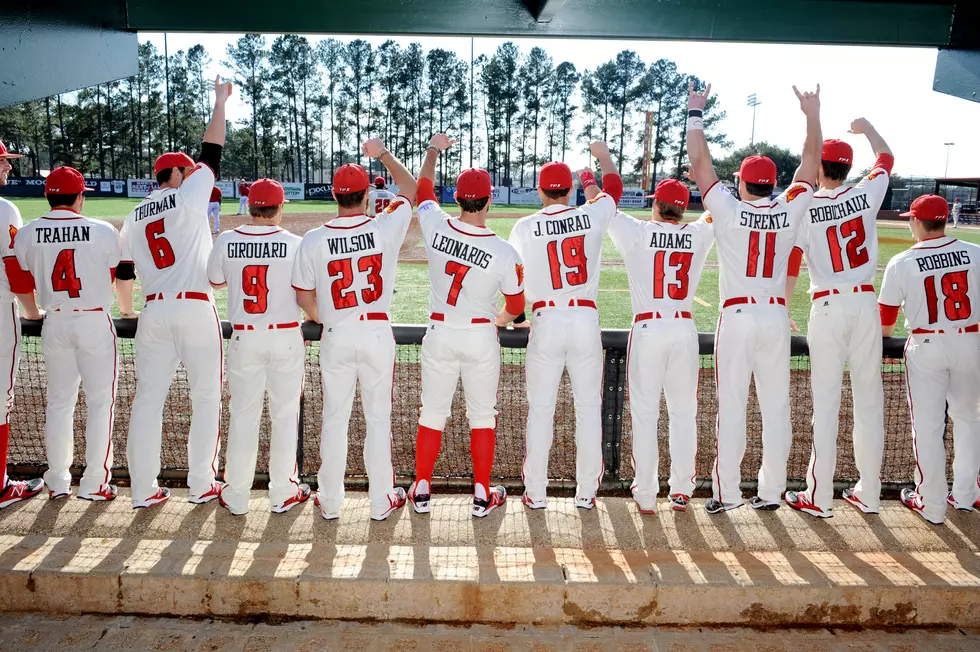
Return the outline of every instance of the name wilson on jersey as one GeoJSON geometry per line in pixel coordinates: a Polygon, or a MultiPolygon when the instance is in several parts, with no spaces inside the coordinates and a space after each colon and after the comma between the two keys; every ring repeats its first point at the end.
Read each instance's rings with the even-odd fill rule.
{"type": "Polygon", "coordinates": [[[346,237],[331,238],[327,239],[328,250],[331,255],[345,254],[349,254],[376,248],[374,233],[357,234],[346,237]]]}
{"type": "Polygon", "coordinates": [[[135,221],[140,221],[146,218],[154,216],[165,211],[174,209],[176,206],[176,193],[172,193],[164,197],[159,200],[139,205],[134,209],[135,217],[135,221]]]}
{"type": "Polygon", "coordinates": [[[856,213],[871,209],[866,195],[857,195],[844,203],[814,208],[809,208],[811,223],[817,223],[842,219],[856,213]]]}
{"type": "Polygon", "coordinates": [[[36,234],[36,244],[63,243],[85,241],[90,241],[90,226],[61,226],[59,227],[38,227],[35,232],[36,234]]]}
{"type": "Polygon", "coordinates": [[[256,258],[286,258],[288,253],[287,248],[287,243],[283,242],[227,242],[227,255],[229,259],[256,258]]]}
{"type": "Polygon", "coordinates": [[[488,268],[492,260],[492,254],[470,244],[464,243],[439,233],[436,233],[432,243],[432,248],[448,255],[464,261],[472,265],[478,266],[484,269],[488,268]]]}
{"type": "Polygon", "coordinates": [[[688,250],[692,249],[692,239],[690,233],[653,232],[648,248],[669,249],[684,249],[688,250]]]}
{"type": "Polygon", "coordinates": [[[532,235],[536,237],[559,235],[584,231],[591,229],[591,224],[589,216],[583,213],[570,216],[566,218],[558,220],[548,220],[541,222],[535,223],[535,229],[532,235]],[[542,223],[545,229],[542,232],[542,223]]]}
{"type": "Polygon", "coordinates": [[[742,211],[740,215],[739,226],[746,228],[758,230],[777,230],[789,228],[788,217],[788,212],[772,214],[764,213],[760,214],[747,211],[742,211]]]}
{"type": "Polygon", "coordinates": [[[932,254],[922,257],[916,257],[916,261],[920,272],[923,272],[969,265],[971,261],[968,251],[953,251],[948,252],[932,254]]]}

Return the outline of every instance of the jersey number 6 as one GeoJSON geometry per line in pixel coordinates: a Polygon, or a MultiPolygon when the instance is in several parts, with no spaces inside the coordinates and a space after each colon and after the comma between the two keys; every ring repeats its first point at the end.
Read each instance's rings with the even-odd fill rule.
{"type": "Polygon", "coordinates": [[[155,265],[159,269],[163,269],[168,268],[175,263],[175,256],[174,251],[170,243],[164,236],[164,231],[165,227],[163,219],[148,223],[145,228],[145,233],[149,249],[155,265]]]}

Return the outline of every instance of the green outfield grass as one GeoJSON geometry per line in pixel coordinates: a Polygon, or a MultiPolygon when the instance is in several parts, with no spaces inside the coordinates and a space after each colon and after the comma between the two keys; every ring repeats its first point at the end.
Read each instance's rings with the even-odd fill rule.
{"type": "MultiPolygon", "coordinates": [[[[603,269],[600,279],[599,306],[600,322],[603,328],[630,328],[633,313],[629,297],[627,273],[618,251],[607,236],[603,246],[603,269]]],[[[428,267],[423,264],[401,263],[398,267],[392,317],[394,323],[419,324],[427,321],[429,292],[428,267]]],[[[713,247],[696,294],[693,312],[698,331],[713,332],[717,321],[719,302],[717,256],[713,247]]],[[[878,271],[874,286],[879,289],[884,266],[890,258],[911,246],[914,242],[904,223],[878,223],[879,247],[878,271]]],[[[86,203],[85,212],[88,216],[103,219],[122,219],[139,201],[134,199],[93,199],[86,203]]],[[[809,277],[804,267],[790,306],[790,312],[804,334],[807,326],[810,304],[807,294],[809,277]]],[[[43,198],[15,199],[14,203],[20,208],[25,221],[37,218],[48,210],[43,198]]],[[[292,202],[286,206],[286,213],[333,212],[336,208],[336,202],[292,202]]],[[[508,238],[515,221],[509,217],[496,217],[488,220],[488,226],[503,238],[508,238]]],[[[980,244],[980,229],[964,227],[949,232],[961,239],[980,244]]],[[[530,207],[503,206],[492,208],[493,212],[511,214],[516,217],[530,213],[530,207]]],[[[226,315],[226,291],[220,290],[215,293],[220,315],[226,315]]],[[[226,215],[237,209],[237,201],[227,200],[222,206],[226,215]]],[[[895,334],[902,337],[906,334],[901,319],[895,334]]],[[[699,213],[689,212],[684,219],[691,220],[698,218],[699,213]]],[[[137,310],[142,308],[142,296],[137,296],[135,302],[137,310]]],[[[642,214],[646,211],[628,211],[634,214],[642,214]]],[[[283,226],[289,229],[288,216],[283,226]]]]}

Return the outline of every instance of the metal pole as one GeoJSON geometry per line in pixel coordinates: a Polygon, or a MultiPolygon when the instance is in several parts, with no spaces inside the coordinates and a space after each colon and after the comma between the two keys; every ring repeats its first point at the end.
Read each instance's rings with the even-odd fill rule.
{"type": "Polygon", "coordinates": [[[948,176],[948,167],[951,147],[956,143],[948,142],[943,144],[947,147],[947,153],[944,177],[948,176]]]}
{"type": "Polygon", "coordinates": [[[165,31],[164,36],[165,64],[165,84],[166,100],[167,114],[168,136],[168,150],[172,152],[174,148],[173,137],[173,133],[171,123],[171,97],[169,89],[169,60],[167,40],[167,35],[165,31]]]}
{"type": "Polygon", "coordinates": [[[750,146],[754,146],[754,133],[756,117],[756,106],[754,103],[753,108],[753,115],[752,128],[750,142],[750,146]]]}
{"type": "Polygon", "coordinates": [[[473,136],[475,127],[474,118],[474,38],[471,36],[471,55],[470,98],[470,126],[469,159],[469,167],[473,168],[473,136]]]}

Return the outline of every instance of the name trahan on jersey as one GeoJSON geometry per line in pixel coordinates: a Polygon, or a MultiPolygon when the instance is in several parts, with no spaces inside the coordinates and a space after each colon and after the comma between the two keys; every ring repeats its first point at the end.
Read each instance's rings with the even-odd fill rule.
{"type": "Polygon", "coordinates": [[[35,226],[35,244],[52,244],[78,242],[86,242],[90,241],[90,235],[91,227],[83,225],[81,226],[73,225],[75,226],[35,226]]]}

